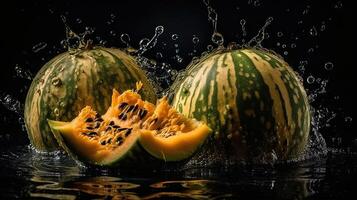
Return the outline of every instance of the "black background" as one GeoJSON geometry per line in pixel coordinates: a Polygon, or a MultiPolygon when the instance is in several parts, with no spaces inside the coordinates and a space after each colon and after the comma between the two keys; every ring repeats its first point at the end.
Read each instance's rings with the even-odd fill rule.
{"type": "MultiPolygon", "coordinates": [[[[156,52],[162,52],[163,57],[157,61],[169,63],[173,68],[182,69],[189,63],[192,57],[188,55],[193,50],[192,36],[197,35],[200,41],[196,48],[198,55],[205,50],[207,45],[211,43],[212,26],[207,19],[207,9],[202,1],[176,0],[126,1],[68,2],[56,1],[11,1],[9,5],[2,5],[0,14],[1,32],[0,38],[1,58],[0,86],[1,98],[8,93],[21,102],[24,101],[30,81],[17,76],[14,70],[16,64],[35,74],[44,63],[59,53],[64,51],[59,42],[65,38],[65,30],[60,15],[66,16],[68,25],[77,33],[84,32],[86,26],[95,28],[94,34],[90,36],[95,39],[97,35],[108,42],[104,46],[124,47],[119,34],[128,33],[131,38],[130,44],[137,48],[140,39],[153,37],[155,27],[159,25],[164,26],[165,30],[156,47],[144,55],[149,58],[155,59],[156,52]],[[178,43],[183,62],[179,63],[172,58],[175,54],[174,43],[178,43]],[[48,45],[37,53],[33,52],[32,47],[42,41],[48,45]],[[171,34],[179,34],[177,42],[171,39],[171,34]],[[116,16],[110,24],[112,14],[116,16]],[[116,36],[111,35],[110,31],[115,31],[116,36]],[[83,22],[78,23],[77,18],[83,22]],[[162,41],[168,45],[163,46],[162,41]]],[[[222,33],[225,39],[225,44],[232,41],[239,42],[242,38],[240,19],[246,19],[247,40],[251,39],[264,24],[267,18],[271,16],[275,19],[267,29],[270,37],[263,42],[263,46],[282,54],[285,50],[281,46],[277,46],[277,42],[287,45],[288,55],[284,55],[285,60],[295,69],[303,59],[308,61],[304,78],[311,74],[329,80],[326,94],[321,95],[313,104],[315,107],[321,105],[336,112],[336,118],[329,122],[332,126],[323,128],[321,132],[325,137],[329,145],[334,145],[331,138],[338,136],[342,138],[345,145],[356,145],[355,136],[352,129],[352,122],[345,122],[345,117],[349,116],[353,118],[352,114],[355,86],[353,80],[355,63],[349,49],[352,47],[351,26],[347,2],[334,0],[330,1],[323,0],[313,1],[260,1],[260,6],[254,6],[254,1],[211,1],[218,14],[218,31],[222,33]],[[332,71],[326,71],[323,66],[325,62],[331,62],[335,65],[332,71]],[[313,25],[318,29],[318,36],[310,36],[309,31],[313,25]],[[322,20],[326,25],[326,30],[320,31],[322,20]],[[277,37],[277,32],[283,32],[283,37],[277,37]],[[296,43],[296,48],[290,49],[291,43],[296,43]],[[309,48],[315,48],[312,53],[307,52],[309,48]],[[335,100],[335,95],[340,98],[335,100]],[[303,23],[299,24],[300,19],[303,23]]],[[[8,110],[5,106],[0,105],[1,119],[0,141],[5,144],[20,143],[28,143],[25,132],[21,131],[17,114],[8,110]]],[[[305,80],[306,89],[313,89],[317,85],[307,85],[305,80]]]]}

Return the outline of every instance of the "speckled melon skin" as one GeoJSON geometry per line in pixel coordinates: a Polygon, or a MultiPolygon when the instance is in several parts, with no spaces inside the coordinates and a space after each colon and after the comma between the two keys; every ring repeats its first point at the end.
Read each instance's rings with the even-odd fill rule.
{"type": "Polygon", "coordinates": [[[135,83],[139,81],[143,82],[143,87],[140,93],[145,100],[156,103],[156,92],[134,58],[123,51],[118,49],[110,48],[95,47],[88,50],[82,50],[72,55],[68,51],[57,56],[44,65],[33,80],[27,95],[24,114],[26,127],[31,144],[37,149],[43,151],[50,151],[58,149],[58,145],[47,123],[47,119],[53,119],[63,121],[67,121],[73,119],[85,105],[89,105],[100,113],[104,113],[110,104],[113,87],[121,92],[135,87],[135,83]]]}
{"type": "Polygon", "coordinates": [[[173,87],[174,92],[173,107],[186,116],[207,122],[214,132],[213,145],[218,143],[222,144],[240,159],[249,159],[273,154],[282,160],[298,158],[304,150],[307,142],[310,129],[311,118],[309,105],[307,96],[303,86],[298,77],[289,65],[281,58],[267,51],[259,49],[240,49],[238,50],[226,50],[214,53],[201,59],[199,62],[191,64],[182,80],[177,80],[173,87]]]}

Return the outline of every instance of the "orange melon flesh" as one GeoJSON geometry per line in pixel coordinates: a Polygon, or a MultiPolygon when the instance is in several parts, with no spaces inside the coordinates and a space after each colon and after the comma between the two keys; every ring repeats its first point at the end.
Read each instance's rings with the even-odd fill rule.
{"type": "Polygon", "coordinates": [[[77,159],[86,162],[98,165],[113,165],[119,163],[119,161],[127,157],[139,157],[142,155],[134,155],[142,147],[154,157],[167,161],[177,161],[185,159],[191,156],[204,141],[211,132],[210,128],[205,124],[194,119],[188,119],[169,106],[166,97],[159,100],[156,106],[143,100],[137,92],[141,87],[140,83],[135,91],[131,90],[125,91],[122,95],[113,89],[112,102],[105,115],[100,116],[88,106],[82,109],[78,116],[70,122],[63,122],[48,120],[49,124],[54,135],[60,145],[64,150],[77,159]]]}

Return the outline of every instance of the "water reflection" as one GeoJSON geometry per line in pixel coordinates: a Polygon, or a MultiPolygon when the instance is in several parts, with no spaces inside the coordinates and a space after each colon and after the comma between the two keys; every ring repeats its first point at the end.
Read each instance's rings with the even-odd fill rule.
{"type": "MultiPolygon", "coordinates": [[[[136,171],[129,173],[118,170],[98,169],[91,169],[79,166],[65,155],[58,152],[53,154],[39,154],[26,147],[19,147],[11,151],[3,152],[0,157],[1,171],[1,178],[2,190],[6,191],[5,199],[17,197],[22,198],[67,199],[193,199],[219,199],[258,198],[301,199],[313,196],[331,188],[325,185],[328,173],[344,173],[339,166],[334,166],[327,169],[326,159],[314,160],[286,165],[266,166],[242,166],[234,168],[187,168],[180,170],[158,171],[150,171],[146,172],[136,171]],[[6,183],[11,180],[11,185],[6,183]]],[[[332,162],[336,164],[345,164],[341,162],[332,162]]],[[[348,172],[352,175],[356,170],[348,172]]]]}

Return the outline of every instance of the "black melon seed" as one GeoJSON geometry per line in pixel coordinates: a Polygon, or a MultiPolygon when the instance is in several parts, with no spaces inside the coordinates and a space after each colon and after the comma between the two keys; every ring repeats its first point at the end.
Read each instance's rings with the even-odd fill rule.
{"type": "Polygon", "coordinates": [[[110,121],[109,125],[111,126],[115,124],[114,121],[110,121]]]}
{"type": "Polygon", "coordinates": [[[98,134],[95,132],[90,132],[89,131],[88,136],[96,136],[98,134]]]}
{"type": "Polygon", "coordinates": [[[109,126],[110,127],[107,127],[105,131],[107,132],[113,128],[109,126]]]}
{"type": "Polygon", "coordinates": [[[122,137],[119,137],[116,139],[116,143],[120,145],[123,143],[123,138],[122,137]]]}
{"type": "Polygon", "coordinates": [[[100,123],[96,123],[96,124],[94,128],[99,128],[100,127],[100,123]]]}
{"type": "Polygon", "coordinates": [[[131,128],[127,130],[125,134],[125,137],[128,137],[131,133],[132,129],[131,128]]]}
{"type": "Polygon", "coordinates": [[[155,124],[158,120],[158,118],[154,118],[151,123],[155,124]]]}
{"type": "Polygon", "coordinates": [[[116,129],[120,128],[121,127],[117,125],[113,125],[115,126],[111,126],[116,129]]]}
{"type": "Polygon", "coordinates": [[[138,109],[138,105],[136,104],[134,107],[132,112],[134,112],[138,109]]]}
{"type": "Polygon", "coordinates": [[[96,118],[100,118],[101,117],[100,114],[97,113],[95,116],[96,118]]]}
{"type": "Polygon", "coordinates": [[[131,107],[130,105],[128,109],[127,112],[131,112],[134,108],[134,105],[131,105],[131,107]]]}
{"type": "Polygon", "coordinates": [[[119,105],[119,109],[121,109],[125,108],[128,104],[129,103],[124,102],[119,105]]]}
{"type": "Polygon", "coordinates": [[[87,118],[85,122],[93,122],[93,119],[91,118],[87,118]]]}
{"type": "Polygon", "coordinates": [[[86,127],[86,129],[91,130],[94,128],[92,127],[86,127]]]}
{"type": "Polygon", "coordinates": [[[140,109],[139,114],[140,119],[142,119],[146,116],[147,112],[147,110],[141,110],[140,109]],[[140,111],[141,111],[141,112],[140,113],[140,111]]]}
{"type": "Polygon", "coordinates": [[[99,118],[98,118],[94,121],[99,122],[105,121],[101,118],[101,117],[99,118]]]}
{"type": "Polygon", "coordinates": [[[101,145],[106,145],[106,141],[104,139],[101,143],[101,145]]]}
{"type": "Polygon", "coordinates": [[[126,114],[124,113],[122,113],[117,117],[122,120],[126,120],[127,118],[126,114]]]}
{"type": "Polygon", "coordinates": [[[119,132],[127,129],[128,128],[118,128],[117,131],[119,132]]]}
{"type": "Polygon", "coordinates": [[[107,142],[108,143],[110,144],[112,139],[113,138],[109,138],[107,142]]]}

